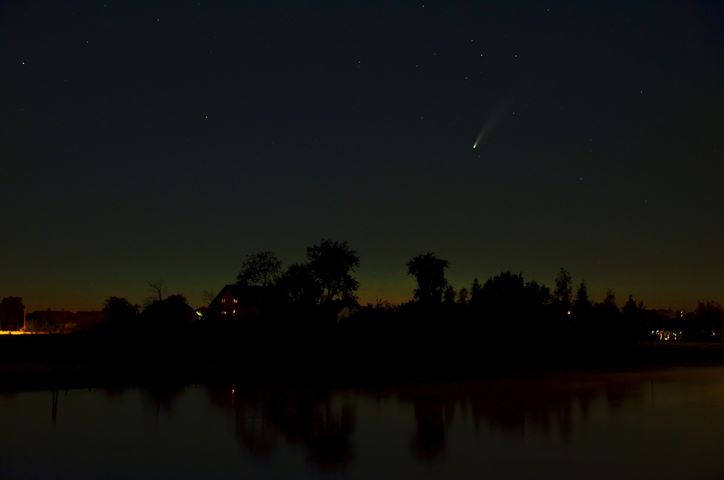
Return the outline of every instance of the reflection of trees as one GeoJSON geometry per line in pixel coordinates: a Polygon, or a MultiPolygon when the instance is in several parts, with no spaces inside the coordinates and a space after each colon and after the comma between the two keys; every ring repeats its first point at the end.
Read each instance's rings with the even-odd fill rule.
{"type": "Polygon", "coordinates": [[[335,409],[330,392],[302,391],[243,390],[226,387],[209,387],[208,392],[210,400],[217,406],[233,410],[234,414],[237,439],[247,450],[261,458],[269,456],[281,441],[296,445],[303,445],[307,450],[307,458],[310,463],[324,470],[336,470],[344,468],[353,458],[353,448],[351,438],[354,431],[354,409],[348,404],[344,404],[335,409]]]}
{"type": "Polygon", "coordinates": [[[141,389],[142,394],[146,402],[147,402],[154,408],[156,415],[162,412],[169,413],[185,389],[185,387],[172,384],[152,384],[146,386],[141,389]]]}
{"type": "Polygon", "coordinates": [[[587,423],[594,403],[602,402],[610,412],[641,402],[643,382],[635,377],[620,381],[610,381],[614,377],[585,382],[571,377],[541,377],[536,379],[496,380],[460,385],[438,385],[402,387],[391,393],[404,403],[411,403],[416,423],[416,431],[411,442],[411,449],[418,458],[433,459],[444,454],[447,428],[452,424],[455,408],[469,415],[476,430],[485,424],[490,429],[522,436],[531,431],[538,431],[547,435],[557,432],[564,441],[571,441],[576,426],[587,423]]]}
{"type": "Polygon", "coordinates": [[[421,459],[433,459],[444,453],[445,447],[445,430],[452,423],[454,411],[454,403],[429,396],[416,398],[413,402],[413,407],[416,423],[416,431],[411,442],[411,447],[416,456],[421,459]]]}
{"type": "Polygon", "coordinates": [[[637,382],[612,383],[606,380],[597,382],[581,382],[574,379],[556,378],[551,382],[544,379],[503,382],[497,383],[497,394],[487,397],[471,399],[470,406],[476,426],[484,419],[490,427],[506,432],[514,432],[525,434],[527,430],[536,430],[548,434],[556,430],[565,441],[569,441],[574,433],[574,425],[587,423],[594,403],[600,401],[605,403],[609,411],[614,411],[633,401],[637,401],[641,394],[641,383],[637,382]],[[580,422],[576,420],[575,415],[579,415],[580,422]]]}
{"type": "MultiPolygon", "coordinates": [[[[399,400],[415,418],[414,431],[402,433],[410,438],[409,447],[414,456],[421,460],[435,460],[445,455],[448,431],[456,419],[474,427],[520,436],[532,433],[557,436],[566,442],[589,423],[593,412],[613,412],[641,404],[649,377],[633,374],[558,375],[521,378],[494,379],[478,382],[448,385],[409,385],[378,389],[367,393],[383,403],[399,400]]],[[[210,403],[220,409],[228,411],[233,419],[236,439],[243,448],[259,459],[270,458],[279,447],[285,444],[303,447],[309,463],[324,471],[343,470],[354,457],[355,410],[353,402],[367,394],[360,390],[346,402],[329,390],[314,388],[301,389],[219,387],[207,386],[206,390],[210,403]]],[[[156,385],[141,389],[143,398],[157,413],[170,411],[185,388],[171,385],[156,385]]],[[[123,390],[111,391],[106,394],[115,397],[123,390]]]]}

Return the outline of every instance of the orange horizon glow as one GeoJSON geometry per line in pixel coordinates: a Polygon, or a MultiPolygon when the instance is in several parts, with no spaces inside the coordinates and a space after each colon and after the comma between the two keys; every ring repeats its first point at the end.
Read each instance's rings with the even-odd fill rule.
{"type": "Polygon", "coordinates": [[[33,331],[17,330],[0,330],[0,335],[47,335],[51,333],[49,332],[33,331]]]}

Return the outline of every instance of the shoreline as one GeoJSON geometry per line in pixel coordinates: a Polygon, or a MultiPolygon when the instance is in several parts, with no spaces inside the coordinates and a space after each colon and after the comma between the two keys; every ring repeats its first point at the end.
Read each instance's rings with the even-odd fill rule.
{"type": "Polygon", "coordinates": [[[724,366],[724,343],[674,342],[643,342],[612,350],[605,355],[586,344],[570,345],[544,358],[540,353],[554,350],[543,344],[516,357],[500,357],[502,349],[489,349],[473,363],[471,355],[443,356],[435,362],[428,359],[411,362],[409,356],[425,349],[406,348],[400,351],[386,351],[374,358],[358,358],[359,344],[346,351],[342,348],[311,344],[306,356],[299,355],[300,350],[289,350],[289,345],[280,346],[286,357],[260,361],[262,349],[257,345],[240,355],[230,351],[223,355],[218,354],[223,345],[201,344],[195,352],[189,352],[185,343],[167,345],[157,350],[149,348],[149,343],[138,349],[116,339],[112,342],[64,335],[60,336],[13,336],[0,339],[0,392],[86,388],[125,385],[194,384],[303,384],[333,387],[349,387],[392,384],[455,383],[496,378],[567,373],[588,373],[644,371],[673,368],[724,366]]]}

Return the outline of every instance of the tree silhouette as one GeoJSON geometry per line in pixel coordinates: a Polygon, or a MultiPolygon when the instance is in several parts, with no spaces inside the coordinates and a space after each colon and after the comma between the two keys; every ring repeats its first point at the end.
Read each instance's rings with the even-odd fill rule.
{"type": "Polygon", "coordinates": [[[629,294],[627,301],[624,305],[622,312],[625,317],[634,317],[638,316],[643,309],[643,302],[636,302],[633,295],[629,294]]]}
{"type": "Polygon", "coordinates": [[[108,323],[109,326],[116,328],[129,328],[138,315],[138,307],[130,303],[127,299],[113,296],[112,296],[105,300],[103,311],[105,319],[108,323]]]}
{"type": "MultiPolygon", "coordinates": [[[[160,301],[164,300],[163,299],[164,287],[164,283],[163,278],[155,282],[148,281],[147,283],[149,287],[155,294],[155,300],[160,301]]],[[[151,303],[151,301],[148,302],[151,303]]]]}
{"type": "Polygon", "coordinates": [[[18,330],[23,328],[25,308],[20,297],[4,297],[0,303],[0,330],[18,330]]]}
{"type": "Polygon", "coordinates": [[[467,288],[462,287],[458,293],[458,302],[462,305],[467,305],[468,301],[468,292],[467,288]]]}
{"type": "Polygon", "coordinates": [[[513,274],[509,271],[505,271],[487,280],[483,286],[481,293],[484,305],[497,313],[509,312],[522,306],[525,296],[524,290],[525,284],[522,274],[513,274]]]}
{"type": "Polygon", "coordinates": [[[589,316],[591,312],[592,308],[592,304],[589,298],[586,281],[582,280],[580,284],[576,293],[575,301],[573,307],[573,311],[576,316],[580,318],[585,318],[589,316]]]}
{"type": "Polygon", "coordinates": [[[618,307],[616,303],[615,294],[610,288],[606,293],[606,294],[602,302],[597,305],[597,310],[605,317],[613,317],[617,316],[620,312],[618,307]]]}
{"type": "Polygon", "coordinates": [[[195,319],[195,312],[187,303],[186,299],[183,295],[177,294],[167,296],[164,300],[156,301],[144,309],[141,315],[141,319],[144,327],[159,331],[164,329],[171,330],[178,329],[189,323],[195,319]]]}
{"type": "Polygon", "coordinates": [[[470,297],[470,305],[476,306],[480,304],[481,300],[481,295],[482,287],[478,279],[479,278],[474,278],[473,282],[471,286],[470,297]]]}
{"type": "Polygon", "coordinates": [[[359,258],[356,252],[349,247],[346,241],[341,242],[324,239],[318,244],[307,248],[308,267],[316,279],[322,291],[322,302],[327,303],[338,300],[348,304],[356,304],[356,299],[355,293],[360,285],[352,275],[359,264],[359,258]]]}
{"type": "Polygon", "coordinates": [[[655,323],[652,324],[650,320],[647,316],[642,302],[636,302],[633,295],[629,295],[628,298],[621,311],[621,317],[626,329],[640,339],[648,338],[651,333],[651,327],[655,326],[655,323]]]}
{"type": "Polygon", "coordinates": [[[551,296],[549,288],[544,285],[539,284],[535,281],[529,281],[526,285],[526,297],[529,303],[538,307],[549,305],[551,301],[551,296]]]}
{"type": "Polygon", "coordinates": [[[480,294],[482,303],[486,308],[498,315],[506,316],[528,314],[532,313],[549,303],[550,294],[547,288],[533,281],[526,283],[522,274],[515,274],[505,271],[487,280],[483,286],[480,294]]]}
{"type": "Polygon", "coordinates": [[[322,294],[322,288],[310,268],[308,264],[293,264],[282,274],[277,283],[278,288],[282,297],[288,302],[294,305],[312,305],[316,304],[321,300],[322,294]]]}
{"type": "Polygon", "coordinates": [[[442,296],[448,282],[445,277],[445,270],[449,265],[448,261],[437,257],[434,253],[429,252],[424,254],[418,255],[409,260],[407,264],[408,274],[415,277],[418,287],[414,292],[414,297],[419,303],[428,304],[437,304],[441,303],[442,296]]]}
{"type": "Polygon", "coordinates": [[[456,297],[456,293],[454,288],[452,285],[448,285],[445,289],[443,295],[443,302],[448,305],[453,305],[455,302],[456,297]]]}
{"type": "Polygon", "coordinates": [[[202,297],[204,301],[207,306],[211,304],[216,296],[216,292],[210,289],[202,291],[202,297]]]}
{"type": "Polygon", "coordinates": [[[557,305],[564,310],[569,310],[571,306],[572,290],[572,278],[570,273],[565,268],[561,268],[555,280],[554,300],[557,305]]]}
{"type": "Polygon", "coordinates": [[[706,338],[710,338],[716,336],[719,330],[724,324],[724,313],[721,306],[718,303],[711,301],[705,302],[698,302],[697,306],[693,314],[693,321],[695,332],[695,337],[706,338]]]}
{"type": "Polygon", "coordinates": [[[237,276],[237,284],[244,287],[254,286],[270,287],[277,281],[280,275],[282,267],[282,263],[272,251],[261,251],[254,254],[247,255],[237,276]]]}

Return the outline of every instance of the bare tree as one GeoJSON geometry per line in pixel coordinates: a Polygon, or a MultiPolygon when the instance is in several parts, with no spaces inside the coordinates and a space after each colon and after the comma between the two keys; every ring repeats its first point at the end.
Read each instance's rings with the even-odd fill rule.
{"type": "Polygon", "coordinates": [[[162,301],[163,299],[164,282],[163,279],[161,279],[155,282],[148,281],[147,283],[150,289],[154,292],[156,297],[158,301],[162,301]]]}
{"type": "Polygon", "coordinates": [[[211,304],[214,299],[216,295],[213,290],[204,290],[202,294],[202,299],[206,302],[207,306],[211,304]]]}

